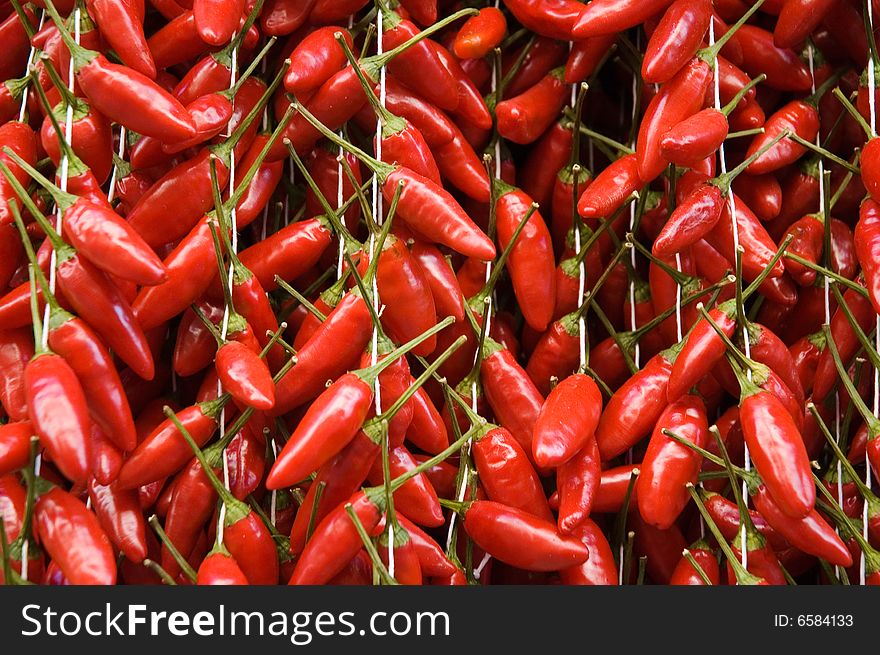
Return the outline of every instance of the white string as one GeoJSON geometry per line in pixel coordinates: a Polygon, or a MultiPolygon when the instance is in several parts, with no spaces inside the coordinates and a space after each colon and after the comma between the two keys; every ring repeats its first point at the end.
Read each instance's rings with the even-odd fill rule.
{"type": "MultiPolygon", "coordinates": [[[[62,151],[59,169],[60,185],[61,190],[66,192],[68,187],[69,163],[66,153],[62,151]]],[[[72,146],[73,103],[68,102],[66,107],[65,128],[65,141],[72,146]]],[[[50,255],[49,276],[49,284],[50,290],[54,295],[56,288],[56,273],[57,253],[53,248],[50,255]]],[[[48,302],[44,310],[43,327],[41,338],[43,350],[48,349],[50,307],[48,302]]],[[[74,36],[76,43],[80,43],[81,37],[81,13],[78,7],[74,12],[74,36]]],[[[58,234],[62,234],[63,213],[59,205],[56,212],[55,230],[58,234]]],[[[74,86],[74,59],[71,55],[69,66],[69,91],[73,94],[74,86]]]]}
{"type": "MultiPolygon", "coordinates": [[[[26,85],[23,92],[22,102],[20,107],[18,121],[20,122],[24,122],[26,111],[29,92],[29,86],[26,85]]],[[[25,74],[28,74],[34,58],[36,54],[36,46],[31,45],[28,56],[25,74]]],[[[37,31],[42,29],[45,19],[46,13],[44,9],[41,13],[37,31]]]]}
{"type": "MultiPolygon", "coordinates": [[[[118,165],[114,163],[110,179],[108,193],[107,197],[108,203],[112,203],[115,197],[115,186],[117,181],[118,169],[118,165]]],[[[123,158],[125,152],[126,130],[124,126],[120,124],[119,129],[119,141],[117,155],[120,160],[123,158]]]]}
{"type": "MultiPolygon", "coordinates": [[[[237,217],[236,207],[233,205],[230,211],[230,246],[233,252],[237,251],[238,242],[237,217]]],[[[221,502],[217,526],[217,540],[219,544],[223,545],[226,510],[226,504],[221,502]]],[[[230,77],[229,88],[234,87],[237,79],[238,55],[238,47],[232,49],[231,58],[230,77]]],[[[230,151],[229,176],[228,185],[231,197],[235,187],[235,157],[234,148],[230,151]]],[[[229,321],[231,309],[229,305],[224,304],[224,311],[221,324],[221,337],[224,342],[228,334],[229,321]]],[[[229,489],[229,472],[227,454],[228,449],[224,448],[222,454],[223,476],[223,484],[225,488],[229,489]]],[[[225,407],[221,408],[219,424],[219,435],[221,442],[225,436],[226,416],[225,407]]],[[[233,275],[234,268],[231,261],[227,270],[228,286],[228,291],[231,298],[234,284],[233,275]]],[[[217,385],[217,395],[220,396],[222,392],[222,384],[218,378],[217,385]]],[[[233,105],[236,100],[233,96],[233,105]]],[[[242,120],[246,119],[243,114],[242,120]]]]}

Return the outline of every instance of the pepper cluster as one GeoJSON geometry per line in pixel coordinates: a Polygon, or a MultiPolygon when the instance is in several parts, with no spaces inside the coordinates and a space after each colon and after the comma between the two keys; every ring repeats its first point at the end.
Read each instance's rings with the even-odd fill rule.
{"type": "Polygon", "coordinates": [[[13,584],[880,584],[880,497],[871,490],[880,468],[880,141],[876,133],[878,57],[871,0],[189,0],[0,0],[0,580],[13,584]]]}

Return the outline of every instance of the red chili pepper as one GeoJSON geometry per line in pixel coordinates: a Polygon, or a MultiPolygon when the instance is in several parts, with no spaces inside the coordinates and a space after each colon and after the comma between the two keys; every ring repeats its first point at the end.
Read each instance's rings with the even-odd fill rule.
{"type": "Polygon", "coordinates": [[[87,0],[86,5],[90,17],[94,20],[101,32],[102,36],[119,56],[126,65],[149,78],[155,79],[156,69],[144,34],[143,21],[144,16],[143,2],[132,0],[116,3],[105,0],[87,0]]]}
{"type": "Polygon", "coordinates": [[[825,16],[835,9],[837,4],[836,0],[787,0],[782,6],[773,34],[774,43],[781,48],[795,48],[819,26],[825,16]]]}
{"type": "Polygon", "coordinates": [[[812,79],[809,70],[793,50],[775,47],[772,33],[753,25],[744,25],[737,31],[737,38],[742,46],[743,54],[742,67],[751,77],[763,73],[767,75],[766,84],[772,88],[784,91],[804,92],[810,90],[812,79]]]}
{"type": "Polygon", "coordinates": [[[815,502],[815,489],[811,477],[809,460],[799,431],[793,419],[779,399],[769,392],[758,389],[742,378],[743,396],[740,403],[740,420],[744,437],[756,468],[764,480],[768,490],[783,513],[793,518],[805,517],[812,509],[815,502]]]}
{"type": "Polygon", "coordinates": [[[565,41],[579,39],[589,35],[572,34],[584,7],[574,0],[505,0],[504,4],[518,22],[531,31],[544,36],[565,41]]]}
{"type": "MultiPolygon", "coordinates": [[[[410,518],[416,523],[428,527],[440,527],[444,521],[440,504],[436,493],[425,475],[420,473],[403,484],[393,495],[395,508],[410,518]]],[[[391,449],[389,453],[389,469],[391,477],[395,478],[413,469],[418,465],[414,458],[404,446],[398,446],[391,449]]],[[[374,484],[381,485],[384,478],[381,469],[381,459],[376,458],[367,479],[374,484]]]]}
{"type": "MultiPolygon", "coordinates": [[[[29,177],[26,171],[22,168],[5,152],[5,148],[9,148],[23,160],[32,166],[36,164],[37,156],[37,140],[33,130],[24,123],[13,121],[0,126],[0,162],[7,166],[17,181],[21,184],[26,184],[29,177]]],[[[13,218],[8,206],[9,200],[15,198],[15,192],[10,181],[4,176],[0,176],[0,225],[12,223],[13,218]]]]}
{"type": "Polygon", "coordinates": [[[248,585],[248,579],[227,549],[222,546],[216,547],[203,559],[198,569],[196,584],[201,585],[248,585]]]}
{"type": "Polygon", "coordinates": [[[317,0],[267,0],[260,15],[260,25],[263,33],[270,36],[279,36],[292,34],[305,24],[317,0]]]}
{"type": "Polygon", "coordinates": [[[504,99],[496,106],[495,111],[498,129],[501,136],[516,143],[525,144],[534,142],[554,123],[567,98],[568,89],[562,80],[564,69],[558,68],[550,72],[538,83],[526,91],[514,97],[504,99]]]}
{"type": "Polygon", "coordinates": [[[224,2],[217,0],[193,0],[193,12],[196,28],[199,35],[206,43],[216,46],[220,46],[227,43],[239,26],[245,6],[245,0],[234,0],[230,2],[224,2]]]}
{"type": "Polygon", "coordinates": [[[241,403],[262,411],[271,409],[274,405],[274,386],[270,372],[266,365],[252,349],[238,341],[227,341],[217,352],[215,365],[222,387],[241,403]]]}
{"type": "Polygon", "coordinates": [[[106,534],[102,531],[97,518],[76,497],[56,487],[39,497],[34,507],[34,523],[40,538],[40,542],[71,584],[113,585],[116,581],[116,566],[114,553],[106,534]]]}
{"type": "MultiPolygon", "coordinates": [[[[432,149],[434,154],[437,165],[443,178],[470,198],[482,203],[488,203],[490,198],[490,183],[485,167],[459,129],[452,124],[453,135],[452,139],[432,149]]],[[[417,225],[413,225],[413,229],[419,229],[417,225]]],[[[422,231],[425,236],[430,236],[422,231]]]]}
{"type": "Polygon", "coordinates": [[[668,161],[680,166],[694,166],[707,157],[713,155],[724,141],[728,134],[728,119],[722,112],[712,108],[708,108],[698,112],[673,127],[662,136],[660,143],[661,155],[668,161]]]}
{"type": "MultiPolygon", "coordinates": [[[[701,540],[691,545],[688,550],[702,570],[709,582],[708,584],[716,585],[720,584],[720,571],[716,555],[705,540],[701,540]]],[[[688,558],[682,557],[670,579],[669,585],[703,585],[707,583],[688,558]]]]}
{"type": "Polygon", "coordinates": [[[522,447],[506,429],[495,427],[476,439],[473,445],[473,453],[475,465],[480,476],[480,481],[489,499],[501,504],[525,511],[545,521],[552,522],[553,517],[537,475],[522,447]]]}
{"type": "MultiPolygon", "coordinates": [[[[877,257],[880,257],[880,204],[872,198],[867,198],[861,205],[854,235],[856,254],[863,273],[871,302],[875,308],[880,307],[880,269],[877,257]]],[[[839,346],[844,362],[848,359],[843,349],[839,346]]],[[[866,165],[863,159],[863,171],[866,165]]],[[[867,154],[867,148],[863,154],[867,154]]]]}
{"type": "Polygon", "coordinates": [[[605,34],[618,32],[640,24],[652,16],[657,14],[671,4],[672,0],[594,0],[586,8],[582,10],[572,31],[575,40],[605,34]]]}
{"type": "Polygon", "coordinates": [[[675,358],[675,351],[663,351],[650,359],[643,368],[632,376],[610,399],[603,412],[596,431],[596,438],[603,461],[607,461],[627,450],[644,437],[654,426],[667,405],[666,392],[675,358]]]}
{"type": "Polygon", "coordinates": [[[565,65],[564,81],[568,84],[574,84],[588,79],[596,70],[599,64],[611,49],[618,37],[615,33],[582,39],[574,42],[565,65]]]}
{"type": "Polygon", "coordinates": [[[24,372],[28,363],[34,354],[34,345],[32,336],[29,329],[22,329],[0,330],[0,402],[6,414],[14,421],[22,421],[28,417],[28,406],[25,389],[24,378],[24,372]]]}
{"type": "Polygon", "coordinates": [[[453,50],[456,56],[461,59],[478,59],[485,56],[501,43],[507,31],[507,24],[503,13],[497,7],[487,7],[480,10],[479,14],[468,19],[459,29],[455,37],[453,50]]]}
{"type": "Polygon", "coordinates": [[[639,176],[639,168],[636,155],[631,153],[616,160],[598,175],[582,194],[578,202],[578,212],[582,217],[591,218],[610,217],[616,210],[620,208],[633,192],[640,190],[645,184],[639,176]]]}
{"type": "Polygon", "coordinates": [[[675,441],[665,434],[665,429],[702,448],[706,446],[709,440],[705,405],[699,396],[689,394],[684,396],[667,407],[657,421],[640,468],[641,473],[637,479],[639,512],[646,522],[661,529],[667,529],[673,524],[690,500],[685,484],[695,484],[702,460],[699,454],[675,441]]]}
{"type": "Polygon", "coordinates": [[[677,0],[668,7],[654,32],[650,37],[642,64],[642,77],[645,82],[662,84],[670,80],[696,53],[708,29],[712,14],[711,2],[704,0],[677,0]]]}
{"type": "Polygon", "coordinates": [[[532,444],[534,461],[541,467],[550,468],[558,466],[569,460],[588,443],[592,440],[602,412],[602,396],[595,382],[588,375],[576,374],[565,378],[552,390],[546,399],[535,424],[532,444]]]}
{"type": "Polygon", "coordinates": [[[314,4],[313,8],[309,16],[310,21],[315,24],[326,24],[341,20],[358,11],[367,4],[367,0],[318,0],[314,4]]]}
{"type": "Polygon", "coordinates": [[[589,550],[589,559],[582,564],[564,569],[560,571],[560,578],[564,584],[573,585],[618,585],[618,571],[612,551],[607,539],[599,526],[588,518],[576,528],[574,535],[581,540],[589,550]]]}
{"type": "Polygon", "coordinates": [[[572,536],[559,536],[554,524],[521,510],[488,500],[479,500],[464,504],[464,529],[478,546],[497,559],[518,568],[534,571],[553,571],[581,564],[589,559],[589,550],[580,540],[572,536]]]}
{"type": "Polygon", "coordinates": [[[114,484],[104,486],[91,479],[88,486],[89,497],[99,522],[110,540],[130,561],[140,564],[147,555],[147,545],[145,533],[145,523],[136,490],[125,491],[118,489],[114,484]]]}
{"type": "Polygon", "coordinates": [[[29,420],[15,423],[10,423],[0,426],[0,476],[4,476],[8,473],[15,472],[28,464],[30,451],[30,439],[34,432],[33,426],[29,420]]]}
{"type": "MultiPolygon", "coordinates": [[[[175,473],[183,467],[190,458],[192,453],[183,436],[170,419],[166,419],[150,432],[129,455],[120,472],[117,484],[122,489],[136,488],[175,473]]],[[[202,445],[207,442],[217,429],[220,411],[226,402],[225,398],[191,406],[177,413],[180,421],[192,436],[196,444],[202,445]]]]}
{"type": "Polygon", "coordinates": [[[319,28],[300,41],[290,55],[290,64],[284,79],[284,89],[298,96],[317,89],[345,66],[347,60],[344,52],[336,38],[336,34],[341,34],[350,49],[354,46],[350,31],[340,27],[329,26],[319,28]]]}

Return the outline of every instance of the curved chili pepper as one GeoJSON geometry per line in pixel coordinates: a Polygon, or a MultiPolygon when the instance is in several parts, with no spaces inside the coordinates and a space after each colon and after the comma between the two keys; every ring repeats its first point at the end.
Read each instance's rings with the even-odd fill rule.
{"type": "Polygon", "coordinates": [[[596,430],[596,438],[603,461],[607,461],[627,450],[644,437],[654,426],[667,405],[666,392],[675,358],[674,351],[663,351],[650,359],[643,368],[632,376],[610,399],[603,412],[596,430]]]}
{"type": "Polygon", "coordinates": [[[367,4],[367,0],[317,0],[309,16],[310,21],[315,24],[326,24],[341,20],[358,11],[367,4]]]}
{"type": "Polygon", "coordinates": [[[671,4],[672,0],[593,0],[580,14],[572,30],[573,38],[578,39],[621,31],[640,24],[647,19],[663,10],[671,4]]]}
{"type": "Polygon", "coordinates": [[[30,439],[34,431],[30,421],[10,423],[0,426],[0,477],[8,473],[17,471],[28,464],[30,453],[30,439]]]}
{"type": "Polygon", "coordinates": [[[633,192],[640,190],[645,184],[639,176],[638,160],[635,154],[630,154],[619,158],[602,171],[585,190],[578,201],[578,212],[582,217],[589,218],[610,217],[616,210],[620,208],[633,192]]]}
{"type": "MultiPolygon", "coordinates": [[[[460,129],[452,125],[454,135],[452,139],[432,149],[442,177],[469,197],[480,202],[488,203],[490,196],[490,182],[485,168],[471,146],[466,140],[460,129]]],[[[427,237],[431,236],[421,229],[420,233],[427,237]]],[[[419,230],[418,225],[413,224],[413,228],[419,230]]]]}
{"type": "Polygon", "coordinates": [[[642,77],[645,82],[662,84],[671,79],[697,51],[709,27],[709,23],[712,17],[711,3],[704,0],[678,0],[669,6],[650,38],[642,63],[642,77]]]}
{"type": "Polygon", "coordinates": [[[673,127],[663,135],[660,141],[660,151],[665,160],[680,166],[694,166],[704,159],[714,154],[727,137],[729,127],[727,117],[721,112],[713,108],[699,111],[673,127]]]}
{"type": "Polygon", "coordinates": [[[851,565],[852,559],[848,550],[832,527],[813,509],[802,519],[793,519],[781,510],[770,494],[765,485],[760,485],[753,497],[756,508],[779,534],[795,547],[807,553],[820,557],[837,566],[847,567],[851,565]]]}
{"type": "Polygon", "coordinates": [[[772,88],[784,91],[804,92],[810,90],[812,79],[809,70],[793,50],[775,47],[772,33],[753,25],[744,25],[737,31],[737,38],[742,46],[743,56],[742,68],[752,76],[763,73],[767,75],[766,84],[772,88]]]}
{"type": "Polygon", "coordinates": [[[769,492],[783,513],[793,518],[805,517],[812,509],[815,501],[815,488],[811,477],[809,460],[799,431],[793,419],[779,399],[769,392],[745,387],[740,404],[740,421],[745,440],[756,468],[764,480],[769,492]]]}
{"type": "Polygon", "coordinates": [[[480,10],[479,14],[470,18],[461,26],[456,34],[452,50],[459,59],[478,59],[485,56],[501,43],[507,31],[507,24],[503,13],[497,7],[487,7],[480,10]]]}
{"type": "MultiPolygon", "coordinates": [[[[169,540],[182,552],[191,552],[195,545],[200,531],[205,523],[211,516],[216,504],[216,495],[201,467],[200,463],[194,458],[190,463],[175,479],[171,502],[165,518],[164,528],[169,540]]],[[[161,559],[162,565],[170,575],[175,576],[180,572],[180,568],[167,547],[163,545],[161,559]]]]}
{"type": "Polygon", "coordinates": [[[172,19],[161,28],[149,37],[147,42],[157,69],[164,69],[201,56],[208,52],[212,46],[203,40],[197,30],[194,14],[190,9],[172,19]]]}
{"type": "Polygon", "coordinates": [[[602,398],[601,393],[593,379],[583,374],[576,374],[564,378],[548,395],[536,420],[532,444],[534,461],[544,469],[558,466],[569,460],[593,438],[602,410],[602,398]]]}
{"type": "Polygon", "coordinates": [[[453,270],[449,263],[436,246],[416,239],[410,246],[410,254],[417,263],[431,292],[438,314],[444,316],[453,316],[457,322],[464,320],[464,299],[453,270]]]}
{"type": "MultiPolygon", "coordinates": [[[[762,134],[756,136],[749,145],[747,156],[753,154],[783,131],[788,130],[805,140],[814,141],[819,130],[819,116],[816,106],[808,101],[796,100],[785,105],[767,119],[762,134]]],[[[799,159],[806,151],[805,147],[788,138],[784,138],[753,162],[746,168],[749,174],[761,175],[777,170],[799,159]]]]}
{"type": "Polygon", "coordinates": [[[116,566],[114,554],[108,538],[101,528],[97,518],[75,497],[56,486],[38,498],[34,507],[34,523],[40,538],[40,542],[71,584],[90,584],[111,585],[116,583],[116,566]]]}
{"type": "Polygon", "coordinates": [[[335,379],[356,363],[371,335],[372,325],[369,311],[362,297],[351,292],[345,296],[339,304],[297,353],[297,364],[279,380],[276,386],[276,403],[271,413],[279,415],[319,395],[327,379],[335,379]]]}
{"type": "Polygon", "coordinates": [[[836,0],[787,0],[782,6],[773,34],[774,43],[781,48],[789,48],[796,47],[817,28],[824,18],[837,4],[836,0]]]}
{"type": "Polygon", "coordinates": [[[705,405],[699,396],[689,394],[684,396],[667,407],[658,419],[640,468],[641,473],[637,479],[639,512],[646,522],[660,529],[668,529],[691,499],[686,487],[687,483],[695,484],[702,460],[699,454],[673,440],[664,433],[665,429],[702,448],[709,440],[705,405]]]}
{"type": "Polygon", "coordinates": [[[570,567],[585,562],[589,557],[589,550],[583,542],[574,537],[567,537],[559,535],[554,524],[536,517],[525,511],[487,500],[477,500],[466,505],[464,511],[464,529],[477,545],[495,558],[518,568],[535,571],[551,571],[570,567]]]}
{"type": "Polygon", "coordinates": [[[29,329],[25,328],[20,329],[0,330],[0,402],[7,415],[14,421],[22,421],[28,417],[28,406],[25,389],[24,378],[24,372],[28,363],[34,354],[34,347],[33,338],[29,329]]]}
{"type": "MultiPolygon", "coordinates": [[[[705,540],[701,540],[691,545],[688,550],[705,574],[711,584],[716,585],[720,583],[720,571],[716,555],[705,540]]],[[[669,585],[703,585],[707,583],[687,558],[682,557],[675,569],[669,581],[669,585]]]]}
{"type": "Polygon", "coordinates": [[[628,526],[635,534],[633,551],[638,555],[647,557],[646,570],[652,581],[657,584],[668,584],[680,560],[682,551],[687,544],[681,531],[676,524],[666,530],[661,530],[645,522],[638,512],[630,512],[628,516],[628,526]]]}
{"type": "Polygon", "coordinates": [[[151,79],[156,78],[156,68],[144,34],[143,21],[143,3],[136,0],[126,0],[122,2],[113,2],[106,0],[87,0],[86,5],[90,17],[95,21],[103,37],[127,66],[151,79]]]}
{"type": "Polygon", "coordinates": [[[347,61],[345,53],[336,38],[336,34],[341,34],[350,49],[354,46],[350,32],[344,28],[333,26],[320,27],[300,41],[290,55],[290,64],[284,79],[285,89],[296,95],[301,95],[318,88],[344,67],[347,61]]]}
{"type": "Polygon", "coordinates": [[[104,486],[91,479],[88,486],[89,497],[99,522],[110,540],[131,562],[140,563],[147,555],[147,546],[145,532],[145,523],[136,490],[125,491],[117,489],[115,485],[104,486]]]}
{"type": "Polygon", "coordinates": [[[474,460],[481,482],[489,499],[507,506],[518,508],[546,521],[553,521],[553,517],[537,475],[522,447],[505,428],[495,428],[490,430],[476,440],[473,445],[474,460]]]}
{"type": "Polygon", "coordinates": [[[502,100],[495,108],[497,127],[501,136],[519,144],[531,143],[538,139],[556,119],[567,98],[568,89],[562,80],[564,69],[558,67],[546,75],[542,80],[522,94],[502,100]]]}
{"type": "Polygon", "coordinates": [[[389,74],[386,78],[386,106],[391,112],[407,119],[421,132],[429,146],[433,149],[437,148],[452,140],[458,131],[456,127],[440,109],[422,99],[401,84],[389,74]]]}
{"type": "Polygon", "coordinates": [[[588,517],[575,529],[574,536],[581,540],[588,549],[590,554],[589,559],[582,564],[560,570],[560,578],[564,584],[573,585],[618,585],[618,572],[614,557],[610,546],[600,527],[588,517]]]}
{"type": "MultiPolygon", "coordinates": [[[[183,436],[170,419],[166,419],[151,431],[127,458],[120,472],[117,483],[120,489],[129,489],[136,488],[175,473],[187,463],[192,453],[183,436]]],[[[225,399],[191,406],[177,413],[179,419],[197,444],[202,445],[212,436],[217,428],[220,409],[225,405],[225,399]]]]}

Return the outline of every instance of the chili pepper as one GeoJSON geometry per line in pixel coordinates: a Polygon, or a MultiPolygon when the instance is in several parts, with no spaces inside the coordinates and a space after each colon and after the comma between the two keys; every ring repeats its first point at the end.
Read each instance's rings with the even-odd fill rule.
{"type": "Polygon", "coordinates": [[[657,584],[668,584],[678,564],[682,551],[686,546],[686,542],[680,529],[675,525],[666,530],[661,530],[643,521],[639,512],[629,512],[627,526],[635,533],[633,551],[641,556],[647,557],[646,570],[652,581],[657,584]]]}
{"type": "Polygon", "coordinates": [[[509,431],[531,458],[533,453],[532,444],[534,427],[543,404],[544,399],[524,370],[515,360],[510,351],[491,338],[487,338],[480,366],[483,386],[488,402],[501,425],[509,431]]]}
{"type": "Polygon", "coordinates": [[[790,48],[795,47],[799,44],[817,28],[824,18],[838,4],[833,0],[789,0],[783,3],[773,34],[774,43],[780,48],[790,48]]]}
{"type": "Polygon", "coordinates": [[[245,0],[236,0],[230,3],[219,2],[215,0],[193,0],[193,12],[196,28],[199,35],[206,43],[217,46],[225,44],[232,36],[238,27],[245,7],[245,0]]]}
{"type": "Polygon", "coordinates": [[[317,0],[309,16],[310,21],[315,24],[322,24],[333,23],[359,11],[367,2],[364,0],[317,0]]]}
{"type": "Polygon", "coordinates": [[[544,36],[565,41],[576,40],[588,35],[575,34],[574,29],[584,8],[573,0],[505,0],[504,4],[520,24],[532,31],[544,36]]]}
{"type": "Polygon", "coordinates": [[[422,134],[432,150],[452,140],[459,131],[443,112],[433,105],[425,101],[402,85],[389,74],[386,78],[386,107],[392,112],[410,121],[422,134]]]}
{"type": "Polygon", "coordinates": [[[688,552],[704,574],[708,581],[697,570],[690,558],[683,557],[675,569],[669,581],[669,585],[716,585],[720,583],[720,572],[717,559],[709,544],[704,540],[699,540],[689,547],[688,552]]]}
{"type": "Polygon", "coordinates": [[[215,544],[214,548],[202,561],[197,572],[197,585],[248,585],[248,579],[227,549],[221,544],[215,544]]]}
{"type": "Polygon", "coordinates": [[[742,388],[740,407],[740,421],[745,440],[756,468],[764,480],[767,489],[783,513],[793,518],[800,518],[807,515],[815,503],[815,489],[810,474],[810,465],[803,442],[796,424],[779,399],[769,392],[760,390],[735,368],[742,388]]]}
{"type": "Polygon", "coordinates": [[[560,42],[554,38],[538,35],[531,44],[527,44],[522,48],[512,52],[502,59],[502,77],[510,75],[520,59],[522,60],[509,82],[504,88],[504,93],[508,96],[518,95],[537,83],[549,72],[564,63],[567,52],[560,42]]]}
{"type": "MultiPolygon", "coordinates": [[[[856,254],[863,273],[871,302],[875,308],[880,307],[880,270],[877,266],[877,261],[874,256],[880,243],[880,204],[868,197],[861,205],[854,235],[856,254]]],[[[844,359],[848,359],[845,348],[838,344],[844,359]]],[[[850,306],[854,311],[858,308],[850,306]]],[[[844,295],[845,300],[851,300],[844,295]]]]}
{"type": "Polygon", "coordinates": [[[687,62],[697,51],[708,29],[710,20],[712,16],[711,3],[704,0],[678,0],[669,6],[648,42],[641,69],[642,77],[646,82],[662,84],[670,80],[687,62]]]}
{"type": "Polygon", "coordinates": [[[618,585],[618,573],[611,547],[601,529],[595,522],[588,518],[576,528],[574,535],[581,540],[589,550],[589,560],[577,566],[567,568],[560,571],[560,576],[563,584],[594,585],[618,585]]]}
{"type": "Polygon", "coordinates": [[[294,49],[290,56],[290,64],[284,79],[284,88],[297,96],[317,89],[345,66],[347,59],[335,35],[340,34],[350,48],[354,46],[350,32],[340,27],[328,26],[319,28],[304,38],[294,49]]]}
{"type": "Polygon", "coordinates": [[[695,483],[701,462],[700,455],[675,442],[666,435],[667,430],[701,447],[708,443],[708,426],[704,402],[697,396],[688,394],[669,405],[659,417],[652,433],[644,459],[640,467],[641,473],[636,482],[638,489],[638,507],[642,517],[646,522],[662,529],[668,529],[688,503],[690,497],[685,487],[686,483],[695,483]]]}
{"type": "Polygon", "coordinates": [[[0,330],[0,401],[5,412],[13,421],[21,421],[27,418],[28,412],[24,381],[24,373],[27,364],[34,354],[34,346],[32,337],[29,330],[25,328],[6,330],[0,330]]]}
{"type": "MultiPolygon", "coordinates": [[[[843,308],[839,307],[832,316],[830,326],[830,334],[842,361],[849,362],[860,348],[858,339],[848,320],[843,308]]],[[[826,348],[819,361],[813,383],[813,391],[812,396],[815,402],[820,402],[827,397],[838,377],[831,351],[826,348]]],[[[875,314],[871,301],[853,289],[847,289],[843,295],[843,301],[854,317],[857,324],[863,330],[870,330],[875,320],[875,314]]]]}
{"type": "MultiPolygon", "coordinates": [[[[404,513],[416,523],[428,527],[440,527],[444,521],[437,494],[427,479],[422,473],[405,482],[393,495],[395,508],[404,513]]],[[[389,466],[390,474],[395,477],[415,468],[418,464],[404,446],[398,446],[391,449],[389,453],[389,466]]],[[[373,459],[373,464],[367,479],[373,484],[380,485],[383,480],[381,459],[373,459]]]]}
{"type": "Polygon", "coordinates": [[[480,10],[479,14],[470,18],[461,26],[456,34],[453,47],[454,54],[461,59],[478,59],[484,57],[500,44],[507,31],[507,24],[503,13],[497,7],[487,7],[480,10]]]}
{"type": "Polygon", "coordinates": [[[558,68],[552,71],[534,86],[520,95],[502,100],[495,108],[496,119],[499,132],[503,137],[520,144],[535,142],[554,121],[566,100],[567,89],[562,80],[564,69],[558,68]]]}
{"type": "MultiPolygon", "coordinates": [[[[35,165],[37,158],[37,141],[33,130],[24,123],[16,121],[12,121],[0,126],[0,162],[7,166],[16,180],[21,184],[25,184],[28,178],[27,172],[7,154],[6,148],[10,148],[13,152],[30,165],[35,165]]],[[[15,191],[11,182],[3,175],[0,179],[0,225],[12,223],[12,215],[9,209],[9,200],[15,197],[15,191]]]]}
{"type": "Polygon", "coordinates": [[[553,517],[537,475],[522,447],[506,429],[493,426],[474,442],[472,452],[481,483],[489,499],[501,504],[525,511],[545,521],[552,522],[553,517]]]}
{"type": "MultiPolygon", "coordinates": [[[[636,150],[636,156],[638,163],[638,176],[644,181],[652,181],[667,167],[660,153],[660,141],[665,133],[675,125],[699,111],[711,79],[711,73],[717,53],[749,16],[756,10],[759,5],[755,5],[724,35],[708,48],[701,50],[668,81],[649,102],[639,128],[636,150]]],[[[614,0],[628,6],[633,3],[614,0]]],[[[591,13],[589,7],[584,15],[591,13]]],[[[642,2],[640,6],[651,4],[642,2]]]]}
{"type": "MultiPolygon", "coordinates": [[[[121,489],[132,489],[175,473],[188,461],[191,454],[189,447],[179,431],[170,419],[166,419],[155,428],[129,455],[122,467],[117,483],[121,489]]],[[[190,406],[178,413],[179,419],[198,444],[205,444],[217,428],[220,411],[228,401],[228,395],[217,400],[190,406]]]]}
{"type": "Polygon", "coordinates": [[[305,24],[317,0],[268,0],[260,14],[260,24],[262,32],[270,36],[281,36],[294,33],[305,24]]]}
{"type": "Polygon", "coordinates": [[[144,34],[143,21],[143,4],[136,0],[116,3],[105,0],[87,0],[86,5],[90,17],[95,21],[103,37],[119,56],[126,65],[149,78],[155,79],[156,68],[144,34]]]}
{"type": "Polygon", "coordinates": [[[674,349],[661,352],[650,359],[645,366],[622,385],[609,401],[599,421],[596,431],[596,439],[604,462],[625,451],[644,437],[654,425],[667,405],[665,394],[677,353],[674,349]]]}
{"type": "Polygon", "coordinates": [[[26,465],[29,461],[30,439],[33,432],[33,427],[29,420],[15,423],[10,423],[0,426],[0,476],[4,476],[8,473],[17,471],[26,465]]]}
{"type": "Polygon", "coordinates": [[[116,583],[116,567],[114,554],[108,538],[101,528],[97,518],[75,497],[57,487],[53,487],[39,496],[34,508],[34,522],[40,537],[40,542],[71,584],[92,584],[111,585],[116,583]]]}
{"type": "Polygon", "coordinates": [[[767,75],[766,85],[778,90],[801,92],[810,90],[812,77],[808,68],[791,49],[775,47],[772,33],[753,25],[744,25],[738,30],[737,38],[742,46],[743,54],[742,68],[752,76],[762,73],[767,75]]]}
{"type": "Polygon", "coordinates": [[[581,12],[572,30],[573,38],[578,39],[621,31],[639,24],[663,10],[671,4],[671,0],[649,0],[641,2],[634,0],[594,0],[594,2],[581,12]]]}
{"type": "Polygon", "coordinates": [[[588,79],[596,70],[598,65],[612,48],[617,38],[615,33],[582,39],[574,42],[565,65],[564,80],[566,84],[574,84],[588,79]]]}
{"type": "Polygon", "coordinates": [[[601,172],[583,192],[578,202],[578,212],[582,217],[589,218],[609,217],[636,191],[640,190],[645,184],[641,179],[639,175],[637,158],[635,154],[629,154],[618,159],[601,172]]]}
{"type": "Polygon", "coordinates": [[[477,545],[495,558],[518,568],[535,571],[549,571],[563,569],[583,563],[589,558],[589,549],[576,537],[559,535],[553,523],[536,517],[525,511],[487,500],[478,500],[462,504],[464,516],[464,529],[477,545]]]}
{"type": "Polygon", "coordinates": [[[138,133],[170,141],[181,140],[194,136],[194,127],[188,114],[179,102],[144,75],[132,69],[109,62],[102,54],[77,45],[67,30],[61,25],[62,21],[51,1],[46,3],[46,7],[58,27],[65,44],[72,54],[78,83],[89,100],[100,113],[138,133]]]}
{"type": "MultiPolygon", "coordinates": [[[[733,541],[741,534],[739,509],[735,503],[714,492],[702,492],[701,496],[707,510],[713,521],[726,539],[733,541]]],[[[788,547],[788,543],[766,520],[758,511],[749,509],[748,513],[750,519],[759,533],[763,536],[774,550],[781,550],[788,547]]]]}
{"type": "Polygon", "coordinates": [[[438,315],[453,316],[457,322],[464,321],[464,302],[461,290],[455,277],[454,272],[440,251],[433,245],[416,239],[410,247],[410,254],[417,263],[431,292],[438,315]]]}
{"type": "Polygon", "coordinates": [[[438,168],[443,178],[470,198],[482,203],[488,203],[490,199],[490,183],[486,169],[470,145],[466,140],[460,129],[452,125],[454,135],[452,139],[437,147],[432,148],[438,168]]]}
{"type": "Polygon", "coordinates": [[[89,496],[99,523],[113,544],[131,561],[139,564],[147,555],[147,546],[145,532],[145,523],[136,490],[125,491],[117,489],[115,485],[104,486],[91,479],[88,486],[89,496]]]}
{"type": "Polygon", "coordinates": [[[554,388],[546,399],[535,423],[533,441],[533,457],[537,464],[544,468],[559,466],[570,459],[590,441],[595,433],[602,410],[602,396],[595,382],[588,375],[576,374],[567,377],[554,388]]]}

